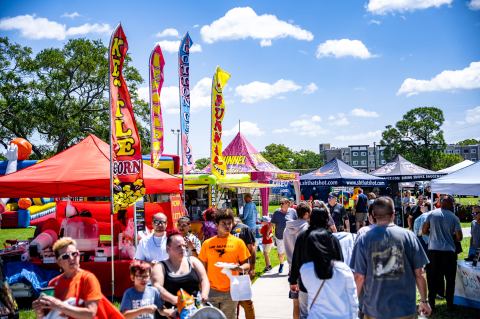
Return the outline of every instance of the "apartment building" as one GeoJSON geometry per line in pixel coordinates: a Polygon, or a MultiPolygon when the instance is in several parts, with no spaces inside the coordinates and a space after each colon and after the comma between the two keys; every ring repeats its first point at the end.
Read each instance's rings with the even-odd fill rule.
{"type": "Polygon", "coordinates": [[[386,164],[383,153],[385,148],[384,146],[377,145],[373,146],[365,145],[351,145],[347,147],[337,148],[332,147],[327,143],[319,145],[319,150],[325,161],[327,162],[334,158],[338,158],[353,167],[364,172],[370,172],[386,164]]]}
{"type": "Polygon", "coordinates": [[[445,153],[450,154],[456,154],[460,155],[466,160],[470,160],[475,162],[479,160],[480,146],[480,144],[471,145],[467,145],[463,146],[454,144],[448,144],[445,153]]]}

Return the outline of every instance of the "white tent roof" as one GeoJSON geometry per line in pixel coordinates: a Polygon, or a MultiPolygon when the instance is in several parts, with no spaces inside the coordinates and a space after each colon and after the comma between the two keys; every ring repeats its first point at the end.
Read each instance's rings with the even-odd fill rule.
{"type": "Polygon", "coordinates": [[[432,192],[438,193],[460,195],[467,195],[480,196],[480,161],[471,165],[452,173],[437,179],[431,180],[431,186],[432,192]]]}
{"type": "Polygon", "coordinates": [[[463,168],[468,166],[474,163],[474,162],[469,160],[465,160],[461,162],[454,165],[438,171],[439,172],[449,174],[463,168]]]}

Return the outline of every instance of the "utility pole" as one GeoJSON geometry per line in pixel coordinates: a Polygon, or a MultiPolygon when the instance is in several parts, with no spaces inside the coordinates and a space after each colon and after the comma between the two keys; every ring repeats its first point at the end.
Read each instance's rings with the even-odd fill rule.
{"type": "Polygon", "coordinates": [[[171,129],[171,132],[175,135],[177,136],[177,156],[179,156],[180,140],[180,129],[171,129]]]}

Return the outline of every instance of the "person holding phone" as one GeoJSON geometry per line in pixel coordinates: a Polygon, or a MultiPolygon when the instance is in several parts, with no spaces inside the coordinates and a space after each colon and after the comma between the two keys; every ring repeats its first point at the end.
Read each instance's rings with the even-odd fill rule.
{"type": "Polygon", "coordinates": [[[184,238],[186,245],[186,252],[187,256],[192,256],[197,257],[200,252],[201,248],[201,243],[197,236],[190,232],[190,219],[186,216],[182,216],[177,221],[177,228],[178,230],[184,238]]]}

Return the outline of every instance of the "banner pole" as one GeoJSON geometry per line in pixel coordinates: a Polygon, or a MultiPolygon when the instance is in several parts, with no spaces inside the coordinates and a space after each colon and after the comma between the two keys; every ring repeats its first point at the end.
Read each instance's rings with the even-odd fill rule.
{"type": "Polygon", "coordinates": [[[113,156],[112,133],[112,124],[113,116],[111,110],[112,101],[111,96],[111,76],[112,72],[111,67],[111,53],[110,51],[112,46],[114,35],[116,31],[121,24],[120,22],[112,33],[110,41],[109,50],[109,113],[110,120],[109,127],[109,132],[110,146],[109,150],[110,162],[110,216],[111,245],[111,292],[112,294],[111,299],[113,302],[115,285],[114,262],[114,230],[113,223],[114,207],[113,174],[113,156]]]}

